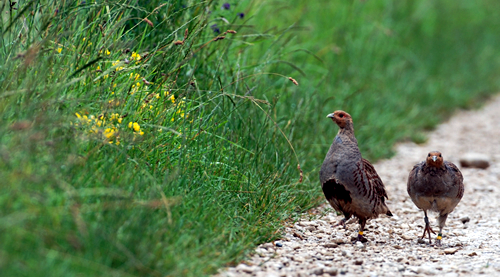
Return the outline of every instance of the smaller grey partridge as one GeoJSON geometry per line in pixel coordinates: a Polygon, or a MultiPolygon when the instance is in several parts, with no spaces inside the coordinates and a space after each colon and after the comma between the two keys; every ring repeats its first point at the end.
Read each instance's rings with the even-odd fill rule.
{"type": "Polygon", "coordinates": [[[424,210],[424,216],[425,226],[422,240],[427,232],[429,239],[429,243],[431,243],[431,231],[434,235],[435,233],[430,226],[427,214],[427,210],[438,212],[439,231],[436,244],[440,245],[442,237],[442,229],[444,228],[447,217],[454,209],[460,201],[464,193],[463,177],[460,171],[455,164],[444,160],[441,153],[437,151],[431,151],[428,155],[425,161],[419,163],[414,166],[409,175],[407,186],[407,191],[413,202],[418,208],[424,210]]]}

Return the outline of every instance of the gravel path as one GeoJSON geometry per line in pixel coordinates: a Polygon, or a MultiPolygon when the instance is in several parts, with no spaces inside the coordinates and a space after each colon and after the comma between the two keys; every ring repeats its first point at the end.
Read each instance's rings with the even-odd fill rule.
{"type": "MultiPolygon", "coordinates": [[[[429,134],[429,141],[425,144],[403,143],[396,147],[397,153],[392,159],[381,161],[374,165],[385,184],[390,199],[387,203],[394,215],[391,219],[385,216],[369,221],[364,235],[370,242],[351,244],[350,238],[356,236],[358,227],[357,220],[350,220],[346,231],[341,227],[333,227],[342,217],[336,215],[330,207],[326,204],[305,214],[302,220],[287,228],[282,240],[260,245],[250,259],[238,266],[224,269],[218,276],[358,276],[423,276],[428,275],[451,276],[500,276],[500,216],[498,212],[500,199],[500,97],[496,97],[481,110],[461,112],[429,134]],[[431,149],[441,151],[445,159],[454,163],[460,168],[464,176],[465,192],[462,200],[448,218],[443,234],[442,247],[434,246],[436,235],[432,236],[433,243],[418,241],[424,226],[423,213],[413,204],[406,191],[407,177],[414,164],[423,160],[431,149]],[[490,165],[487,169],[469,168],[461,167],[459,160],[471,153],[485,154],[490,165]]],[[[429,216],[433,229],[438,231],[436,214],[431,212],[429,216]]]]}

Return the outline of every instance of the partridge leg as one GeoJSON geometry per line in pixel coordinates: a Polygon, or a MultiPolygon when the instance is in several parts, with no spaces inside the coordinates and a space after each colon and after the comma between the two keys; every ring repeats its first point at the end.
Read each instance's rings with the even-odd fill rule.
{"type": "Polygon", "coordinates": [[[441,246],[442,232],[443,227],[444,229],[445,224],[448,214],[440,214],[439,219],[438,217],[439,227],[440,229],[438,234],[436,244],[439,246],[441,246]]]}
{"type": "Polygon", "coordinates": [[[424,234],[423,232],[422,240],[425,236],[427,232],[428,233],[429,241],[430,244],[431,242],[431,231],[434,235],[436,233],[431,229],[429,221],[427,215],[426,211],[424,209],[424,215],[425,215],[424,219],[425,223],[424,234]]]}
{"type": "Polygon", "coordinates": [[[363,235],[363,231],[366,223],[366,219],[359,219],[360,228],[358,234],[359,235],[355,238],[353,238],[350,240],[354,242],[352,243],[357,243],[355,242],[359,241],[363,243],[364,243],[368,241],[363,235]]]}

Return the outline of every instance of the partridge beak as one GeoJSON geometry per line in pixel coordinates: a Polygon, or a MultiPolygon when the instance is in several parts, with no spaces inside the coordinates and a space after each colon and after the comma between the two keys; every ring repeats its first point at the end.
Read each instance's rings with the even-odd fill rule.
{"type": "Polygon", "coordinates": [[[435,163],[437,159],[437,156],[432,156],[432,159],[435,163]]]}
{"type": "Polygon", "coordinates": [[[334,118],[334,113],[330,113],[332,114],[328,114],[327,117],[328,118],[334,118]]]}

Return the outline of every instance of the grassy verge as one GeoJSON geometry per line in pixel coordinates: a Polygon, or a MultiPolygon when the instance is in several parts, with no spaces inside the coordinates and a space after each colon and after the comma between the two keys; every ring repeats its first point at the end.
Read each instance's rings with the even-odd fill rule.
{"type": "Polygon", "coordinates": [[[496,2],[453,1],[406,3],[395,1],[332,1],[321,3],[246,1],[240,3],[156,1],[61,2],[48,0],[1,6],[1,58],[5,61],[0,70],[0,176],[0,271],[10,276],[145,275],[199,276],[214,273],[218,267],[242,258],[255,244],[276,238],[284,221],[322,200],[317,181],[317,169],[336,129],[323,116],[335,109],[344,109],[353,114],[362,151],[370,158],[388,157],[394,142],[403,139],[423,140],[422,131],[433,127],[455,109],[474,106],[497,89],[500,66],[497,35],[500,17],[490,15],[500,8],[496,2]],[[300,183],[297,163],[304,169],[304,182],[300,183]],[[300,84],[296,86],[287,76],[293,76],[300,84]]]}

